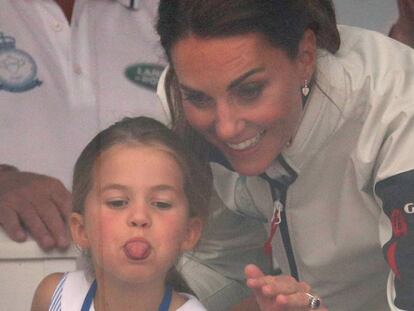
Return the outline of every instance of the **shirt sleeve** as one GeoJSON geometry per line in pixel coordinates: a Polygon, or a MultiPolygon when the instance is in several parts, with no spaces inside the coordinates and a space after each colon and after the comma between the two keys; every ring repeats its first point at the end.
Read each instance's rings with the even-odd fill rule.
{"type": "Polygon", "coordinates": [[[383,67],[381,71],[375,71],[375,77],[372,81],[368,110],[359,145],[361,163],[372,163],[372,167],[363,172],[372,187],[369,192],[373,191],[381,210],[381,217],[379,225],[379,234],[384,256],[391,270],[394,277],[389,279],[388,289],[395,291],[393,298],[389,301],[391,309],[414,310],[414,164],[414,108],[413,104],[414,94],[414,68],[406,65],[414,62],[414,54],[412,50],[396,45],[389,45],[390,49],[384,47],[380,52],[383,57],[385,66],[376,66],[383,67]],[[392,57],[391,53],[398,53],[398,60],[392,57]]]}
{"type": "Polygon", "coordinates": [[[414,169],[388,178],[378,183],[375,189],[377,196],[381,199],[383,211],[388,218],[391,225],[391,236],[383,246],[383,253],[392,271],[393,277],[389,278],[388,290],[389,292],[388,297],[392,299],[390,302],[400,309],[405,310],[414,310],[414,169]]]}

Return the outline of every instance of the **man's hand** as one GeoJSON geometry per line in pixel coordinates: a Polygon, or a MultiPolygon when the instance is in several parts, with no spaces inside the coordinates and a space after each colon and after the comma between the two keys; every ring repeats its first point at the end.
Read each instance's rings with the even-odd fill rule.
{"type": "Polygon", "coordinates": [[[14,170],[0,171],[0,224],[11,239],[21,242],[26,240],[27,236],[26,230],[32,235],[42,249],[47,250],[56,247],[60,249],[66,249],[69,245],[68,231],[66,227],[66,221],[71,210],[71,194],[59,180],[48,176],[14,170]]]}
{"type": "Polygon", "coordinates": [[[414,0],[398,0],[398,5],[399,15],[398,19],[389,32],[389,36],[394,39],[406,44],[407,45],[414,48],[414,0]]]}

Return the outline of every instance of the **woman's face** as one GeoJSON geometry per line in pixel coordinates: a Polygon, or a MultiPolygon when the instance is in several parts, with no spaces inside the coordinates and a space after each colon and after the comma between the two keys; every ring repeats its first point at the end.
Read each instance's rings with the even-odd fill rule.
{"type": "Polygon", "coordinates": [[[313,34],[305,36],[300,45],[298,56],[293,60],[282,50],[271,46],[261,35],[252,33],[233,37],[205,39],[193,36],[187,37],[176,43],[171,51],[172,61],[179,82],[183,100],[183,107],[188,122],[210,142],[222,151],[235,170],[244,175],[257,175],[263,172],[293,137],[302,115],[301,89],[305,79],[309,79],[312,74],[314,62],[314,54],[308,53],[305,48],[315,47],[313,34]]]}

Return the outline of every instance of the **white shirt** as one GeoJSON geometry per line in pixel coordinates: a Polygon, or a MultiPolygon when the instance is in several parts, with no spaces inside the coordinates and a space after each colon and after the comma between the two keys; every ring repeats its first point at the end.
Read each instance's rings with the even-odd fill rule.
{"type": "MultiPolygon", "coordinates": [[[[85,272],[81,270],[73,272],[65,273],[55,290],[51,300],[49,311],[80,311],[84,301],[92,282],[86,276],[85,272]]],[[[185,293],[178,293],[183,296],[188,300],[182,305],[175,311],[206,311],[206,310],[196,297],[185,293]]],[[[89,311],[95,311],[93,302],[90,306],[89,311]]]]}
{"type": "Polygon", "coordinates": [[[129,9],[124,5],[131,2],[103,0],[98,1],[76,0],[71,25],[67,21],[62,11],[53,0],[9,0],[0,2],[0,31],[3,35],[0,39],[0,135],[1,139],[0,162],[14,165],[21,169],[56,177],[70,187],[73,165],[82,148],[100,130],[124,116],[142,114],[166,121],[165,112],[156,97],[154,90],[158,75],[165,63],[162,50],[158,43],[158,38],[153,27],[158,2],[151,0],[135,1],[137,8],[129,9]],[[152,90],[142,84],[152,83],[152,90]],[[7,49],[4,40],[10,45],[7,49]],[[131,72],[128,79],[126,71],[131,72]],[[158,66],[146,66],[153,63],[158,66]],[[15,47],[10,47],[11,40],[15,47]]]}

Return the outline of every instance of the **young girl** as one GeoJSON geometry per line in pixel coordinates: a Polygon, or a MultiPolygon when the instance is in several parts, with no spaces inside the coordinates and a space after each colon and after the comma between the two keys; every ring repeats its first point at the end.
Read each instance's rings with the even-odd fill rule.
{"type": "Polygon", "coordinates": [[[70,227],[74,243],[89,254],[93,272],[82,271],[52,274],[46,277],[37,288],[32,305],[32,311],[51,310],[95,310],[99,311],[156,310],[206,310],[195,297],[181,292],[189,290],[173,266],[181,253],[192,249],[199,239],[206,216],[211,188],[211,178],[209,168],[193,158],[188,150],[170,130],[157,121],[143,117],[124,119],[98,134],[84,149],[75,165],[73,183],[73,212],[70,218],[70,227]]]}

